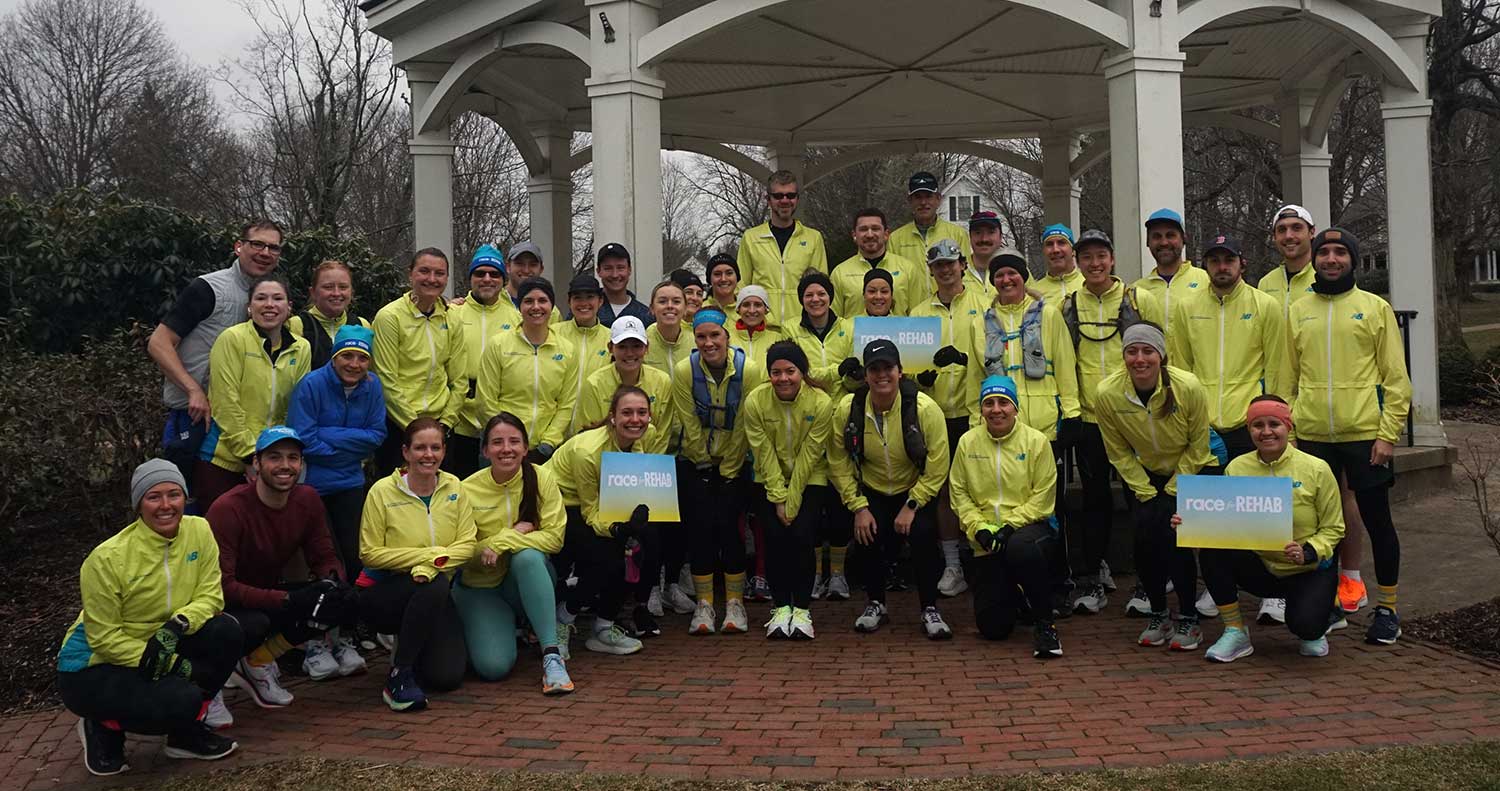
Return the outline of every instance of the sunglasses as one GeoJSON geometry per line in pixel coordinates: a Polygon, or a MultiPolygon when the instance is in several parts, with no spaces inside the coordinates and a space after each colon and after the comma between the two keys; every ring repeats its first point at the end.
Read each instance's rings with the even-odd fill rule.
{"type": "Polygon", "coordinates": [[[793,200],[798,198],[799,193],[795,191],[791,191],[789,192],[770,192],[769,195],[772,200],[793,200]]]}

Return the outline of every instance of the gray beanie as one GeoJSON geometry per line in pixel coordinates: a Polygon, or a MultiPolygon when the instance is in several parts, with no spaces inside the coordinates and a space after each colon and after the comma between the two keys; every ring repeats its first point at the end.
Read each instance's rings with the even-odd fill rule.
{"type": "Polygon", "coordinates": [[[186,495],[188,490],[186,482],[176,465],[164,459],[156,458],[144,462],[135,469],[132,475],[130,487],[132,508],[138,510],[141,502],[150,488],[162,483],[174,483],[180,486],[186,495]]]}

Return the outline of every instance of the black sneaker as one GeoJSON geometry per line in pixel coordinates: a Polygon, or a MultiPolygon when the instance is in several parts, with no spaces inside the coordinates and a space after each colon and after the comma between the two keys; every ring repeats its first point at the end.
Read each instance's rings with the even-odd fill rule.
{"type": "Polygon", "coordinates": [[[660,636],[662,632],[658,623],[646,607],[637,605],[632,612],[633,636],[639,638],[660,636]]]}
{"type": "Polygon", "coordinates": [[[1395,611],[1387,607],[1377,606],[1374,617],[1367,630],[1365,641],[1370,644],[1387,645],[1394,644],[1402,634],[1399,617],[1395,611]]]}
{"type": "Polygon", "coordinates": [[[182,759],[215,760],[225,757],[237,749],[237,742],[217,733],[199,722],[180,732],[169,734],[164,752],[167,757],[182,759]]]}
{"type": "Polygon", "coordinates": [[[1034,629],[1034,657],[1040,659],[1048,659],[1062,656],[1063,652],[1058,633],[1054,625],[1036,625],[1034,629]]]}
{"type": "Polygon", "coordinates": [[[121,731],[110,729],[95,721],[81,718],[78,723],[76,729],[83,747],[83,754],[87,770],[92,774],[98,776],[109,776],[118,774],[129,769],[124,756],[125,734],[121,731]]]}

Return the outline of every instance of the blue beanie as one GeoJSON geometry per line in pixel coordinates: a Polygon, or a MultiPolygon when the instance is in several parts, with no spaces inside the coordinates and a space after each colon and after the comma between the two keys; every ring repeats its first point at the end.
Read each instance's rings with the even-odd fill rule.
{"type": "Polygon", "coordinates": [[[1001,375],[992,375],[983,380],[981,386],[980,401],[981,405],[989,398],[997,395],[1005,398],[1015,405],[1019,407],[1016,384],[1012,377],[1001,375]]]}
{"type": "Polygon", "coordinates": [[[373,331],[358,324],[346,324],[338,330],[335,336],[333,350],[331,357],[336,357],[344,351],[352,350],[361,352],[369,357],[373,357],[373,331]]]}
{"type": "Polygon", "coordinates": [[[495,247],[489,244],[483,244],[476,250],[470,264],[468,271],[471,275],[478,267],[487,266],[495,268],[504,277],[509,278],[505,266],[503,254],[495,247]]]}
{"type": "Polygon", "coordinates": [[[1050,238],[1054,236],[1061,236],[1067,240],[1071,245],[1075,239],[1072,229],[1065,224],[1058,223],[1047,226],[1043,231],[1041,241],[1045,242],[1050,238]]]}

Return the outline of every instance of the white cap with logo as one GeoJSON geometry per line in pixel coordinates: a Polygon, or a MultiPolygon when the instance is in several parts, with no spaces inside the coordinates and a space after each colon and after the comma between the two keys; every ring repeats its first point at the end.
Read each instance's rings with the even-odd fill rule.
{"type": "Polygon", "coordinates": [[[635,339],[644,344],[648,343],[644,325],[640,319],[633,316],[623,316],[616,318],[611,327],[611,343],[617,344],[629,339],[635,339]]]}

